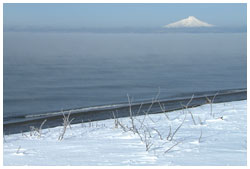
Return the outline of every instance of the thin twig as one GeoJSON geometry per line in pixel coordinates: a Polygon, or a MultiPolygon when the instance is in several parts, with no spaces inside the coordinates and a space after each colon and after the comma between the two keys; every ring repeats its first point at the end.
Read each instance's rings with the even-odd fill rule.
{"type": "Polygon", "coordinates": [[[20,152],[21,146],[19,146],[16,152],[16,154],[19,154],[20,152]]]}
{"type": "Polygon", "coordinates": [[[127,132],[127,130],[125,126],[121,123],[118,121],[117,120],[118,125],[122,128],[124,132],[127,132]]]}
{"type": "Polygon", "coordinates": [[[189,105],[192,101],[194,97],[194,93],[191,98],[187,104],[186,103],[186,107],[187,109],[189,105]]]}
{"type": "MultiPolygon", "coordinates": [[[[144,132],[144,142],[146,147],[146,151],[150,151],[148,150],[152,147],[153,143],[151,143],[150,139],[147,138],[147,135],[145,129],[144,132]]],[[[146,131],[150,134],[148,135],[151,136],[149,131],[146,131]]]]}
{"type": "Polygon", "coordinates": [[[188,109],[189,114],[190,114],[193,121],[194,125],[196,125],[196,122],[191,111],[189,110],[188,109]]]}
{"type": "Polygon", "coordinates": [[[171,138],[170,140],[171,142],[174,136],[181,127],[183,124],[186,118],[187,113],[186,115],[185,113],[185,116],[182,122],[176,129],[173,133],[171,138]]]}
{"type": "Polygon", "coordinates": [[[131,103],[129,95],[127,94],[129,105],[129,110],[131,123],[132,127],[131,127],[133,132],[135,133],[135,127],[133,115],[132,108],[132,103],[131,103]]]}
{"type": "Polygon", "coordinates": [[[143,103],[141,103],[139,108],[136,114],[137,117],[141,111],[141,110],[143,103]]]}
{"type": "Polygon", "coordinates": [[[152,101],[146,113],[147,114],[148,114],[152,107],[155,102],[157,102],[158,98],[160,94],[160,87],[158,91],[158,92],[155,98],[152,98],[152,101]]]}
{"type": "Polygon", "coordinates": [[[160,107],[162,111],[168,120],[170,120],[170,119],[166,113],[166,109],[164,104],[161,105],[160,101],[158,101],[160,107]]]}
{"type": "Polygon", "coordinates": [[[41,124],[38,130],[39,137],[41,137],[42,133],[42,128],[45,123],[47,120],[46,118],[41,124]]]}
{"type": "Polygon", "coordinates": [[[69,119],[71,112],[70,110],[67,116],[63,113],[63,130],[61,134],[59,135],[58,140],[62,140],[64,136],[64,135],[66,132],[67,127],[68,125],[71,129],[70,123],[74,120],[74,118],[70,120],[69,119]]]}
{"type": "Polygon", "coordinates": [[[169,138],[170,138],[172,134],[171,129],[171,125],[169,126],[170,130],[169,128],[169,133],[167,137],[167,140],[169,140],[169,138]]]}
{"type": "Polygon", "coordinates": [[[163,153],[167,153],[176,146],[180,143],[182,142],[178,142],[172,146],[163,153]]]}
{"type": "Polygon", "coordinates": [[[202,134],[202,128],[201,131],[199,139],[199,144],[201,142],[202,134]]]}

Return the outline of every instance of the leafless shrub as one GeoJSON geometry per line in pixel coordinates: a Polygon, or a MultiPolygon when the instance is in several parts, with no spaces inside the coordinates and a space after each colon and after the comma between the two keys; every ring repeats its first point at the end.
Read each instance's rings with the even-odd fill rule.
{"type": "Polygon", "coordinates": [[[66,132],[67,127],[69,126],[70,128],[70,123],[75,119],[71,119],[70,121],[69,117],[70,118],[71,111],[70,110],[67,116],[63,113],[63,130],[61,134],[59,135],[58,140],[62,140],[63,139],[66,132]]]}
{"type": "MultiPolygon", "coordinates": [[[[144,129],[144,141],[146,149],[146,151],[150,151],[149,150],[153,145],[153,144],[147,135],[147,133],[144,129]]],[[[149,135],[150,135],[150,134],[148,131],[149,135]]]]}
{"type": "MultiPolygon", "coordinates": [[[[36,128],[34,126],[30,126],[30,137],[34,135],[36,135],[36,128]]],[[[38,129],[37,128],[37,130],[38,130],[38,129]]]]}
{"type": "MultiPolygon", "coordinates": [[[[140,125],[139,130],[144,127],[144,122],[146,117],[148,117],[154,124],[155,122],[148,114],[150,111],[153,105],[157,100],[159,96],[160,92],[160,88],[155,98],[152,98],[152,101],[150,105],[147,110],[148,111],[143,111],[145,115],[142,121],[136,119],[134,115],[134,112],[132,110],[132,102],[128,94],[127,93],[129,108],[129,115],[131,126],[130,128],[129,126],[129,130],[130,130],[135,134],[136,134],[136,130],[138,131],[135,124],[135,119],[140,122],[141,126],[140,125]]],[[[144,103],[141,103],[139,109],[137,111],[136,115],[139,115],[141,110],[141,108],[143,104],[144,103]]],[[[115,122],[116,123],[119,125],[116,119],[115,122]]],[[[121,126],[121,123],[120,124],[121,126]]]]}
{"type": "Polygon", "coordinates": [[[33,127],[35,126],[30,126],[30,136],[34,136],[33,135],[35,136],[38,132],[38,128],[33,127]]]}
{"type": "MultiPolygon", "coordinates": [[[[180,143],[181,142],[175,142],[174,138],[176,134],[183,125],[186,119],[188,114],[190,114],[194,124],[196,125],[196,122],[193,115],[191,111],[187,110],[194,97],[194,95],[193,94],[190,100],[189,100],[185,106],[181,106],[183,107],[182,111],[185,116],[181,122],[178,126],[173,132],[172,129],[173,127],[171,123],[169,126],[168,136],[164,137],[163,136],[161,132],[155,128],[149,128],[147,124],[145,124],[145,121],[146,117],[154,123],[157,123],[148,115],[151,110],[154,103],[158,102],[162,112],[164,113],[168,121],[169,119],[170,121],[169,115],[165,114],[166,110],[165,106],[158,101],[157,100],[159,96],[160,92],[160,89],[156,97],[152,99],[151,103],[146,111],[143,111],[144,115],[142,119],[137,118],[134,116],[137,115],[141,114],[140,111],[142,111],[141,108],[143,104],[141,104],[135,115],[132,110],[132,103],[131,98],[127,94],[128,99],[129,111],[129,125],[125,125],[120,122],[113,111],[112,113],[113,113],[115,128],[121,127],[122,128],[124,132],[126,132],[130,131],[139,136],[140,140],[145,144],[146,151],[149,151],[154,144],[151,139],[152,137],[151,131],[155,131],[159,137],[160,140],[164,140],[164,138],[166,139],[163,145],[166,144],[173,144],[163,153],[167,153],[180,143]]],[[[199,138],[199,142],[201,141],[202,135],[202,130],[199,138]]],[[[201,124],[201,121],[199,117],[200,122],[201,124]]],[[[156,136],[154,133],[154,137],[156,136]]]]}
{"type": "Polygon", "coordinates": [[[207,101],[210,105],[210,115],[214,117],[213,110],[213,105],[215,98],[219,93],[220,92],[217,92],[212,99],[212,100],[207,97],[206,96],[207,101]]]}
{"type": "Polygon", "coordinates": [[[40,137],[39,129],[33,126],[30,126],[30,138],[32,136],[36,136],[40,137]]]}
{"type": "Polygon", "coordinates": [[[115,128],[118,128],[119,124],[118,125],[118,120],[115,115],[113,111],[112,110],[113,117],[115,121],[114,120],[115,126],[115,128]]]}
{"type": "Polygon", "coordinates": [[[45,123],[46,123],[47,119],[45,119],[41,124],[38,131],[39,133],[39,137],[41,137],[42,133],[42,128],[45,123]]]}
{"type": "MultiPolygon", "coordinates": [[[[42,134],[42,128],[43,126],[47,120],[46,118],[41,124],[39,128],[32,126],[30,126],[30,137],[34,136],[38,136],[36,137],[40,138],[42,134]]],[[[26,134],[22,133],[22,135],[28,137],[26,134]]]]}
{"type": "Polygon", "coordinates": [[[133,114],[132,109],[132,105],[129,95],[127,94],[129,106],[129,115],[131,116],[129,116],[131,124],[131,129],[135,134],[135,127],[137,126],[135,126],[133,114]]]}
{"type": "Polygon", "coordinates": [[[123,130],[125,132],[129,131],[128,130],[128,127],[123,125],[116,117],[114,113],[115,112],[112,112],[114,120],[115,120],[115,128],[118,128],[119,125],[123,130]]]}

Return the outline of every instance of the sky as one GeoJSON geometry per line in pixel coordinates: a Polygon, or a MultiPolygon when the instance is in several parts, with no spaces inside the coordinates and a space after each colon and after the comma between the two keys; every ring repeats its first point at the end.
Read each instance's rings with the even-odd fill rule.
{"type": "Polygon", "coordinates": [[[4,26],[5,30],[15,27],[16,29],[21,28],[32,28],[36,27],[59,28],[96,28],[100,29],[113,28],[159,28],[170,23],[186,18],[189,16],[194,16],[203,21],[221,27],[242,27],[246,26],[247,16],[247,5],[245,4],[192,4],[123,4],[70,4],[52,4],[46,3],[44,4],[4,4],[4,26]]]}

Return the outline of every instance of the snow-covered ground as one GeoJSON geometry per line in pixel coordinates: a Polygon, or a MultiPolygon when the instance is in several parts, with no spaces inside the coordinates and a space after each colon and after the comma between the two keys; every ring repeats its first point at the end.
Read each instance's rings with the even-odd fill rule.
{"type": "Polygon", "coordinates": [[[184,110],[175,111],[165,114],[159,114],[134,117],[132,122],[130,118],[120,118],[116,124],[114,119],[88,123],[72,125],[68,127],[62,140],[57,139],[62,132],[63,126],[47,129],[43,129],[40,136],[36,131],[10,135],[4,135],[3,154],[3,159],[4,165],[96,165],[180,165],[184,166],[191,165],[247,165],[247,100],[215,104],[212,105],[212,114],[210,104],[184,110]],[[135,127],[132,127],[133,122],[135,127]]]}

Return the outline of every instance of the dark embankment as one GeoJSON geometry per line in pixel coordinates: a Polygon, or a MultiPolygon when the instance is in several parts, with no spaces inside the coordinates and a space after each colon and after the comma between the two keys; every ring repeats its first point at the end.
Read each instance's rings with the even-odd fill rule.
{"type": "MultiPolygon", "coordinates": [[[[62,125],[63,119],[62,121],[63,115],[59,113],[57,114],[53,114],[45,116],[36,117],[30,118],[24,118],[21,120],[14,122],[4,122],[3,126],[4,134],[11,134],[23,132],[30,131],[30,126],[33,126],[39,128],[42,123],[45,119],[47,120],[43,127],[43,128],[47,128],[54,127],[62,125]]],[[[123,106],[103,109],[95,110],[71,112],[70,119],[74,118],[71,124],[94,121],[103,120],[113,118],[113,112],[115,112],[116,117],[125,117],[129,116],[129,104],[123,106]]],[[[224,91],[220,92],[214,99],[214,103],[217,103],[233,101],[246,100],[247,98],[247,91],[245,88],[244,90],[224,91]]],[[[152,102],[142,103],[131,104],[131,108],[135,115],[143,115],[147,111],[148,111],[150,106],[153,105],[150,109],[149,114],[162,113],[162,111],[159,105],[159,102],[155,102],[152,105],[152,102]]],[[[180,109],[189,102],[191,97],[187,98],[172,100],[161,100],[160,103],[165,105],[166,111],[167,112],[180,109]]],[[[207,103],[207,97],[212,100],[215,95],[210,93],[209,95],[197,96],[199,97],[194,96],[193,100],[189,105],[189,107],[195,107],[207,103]]]]}

